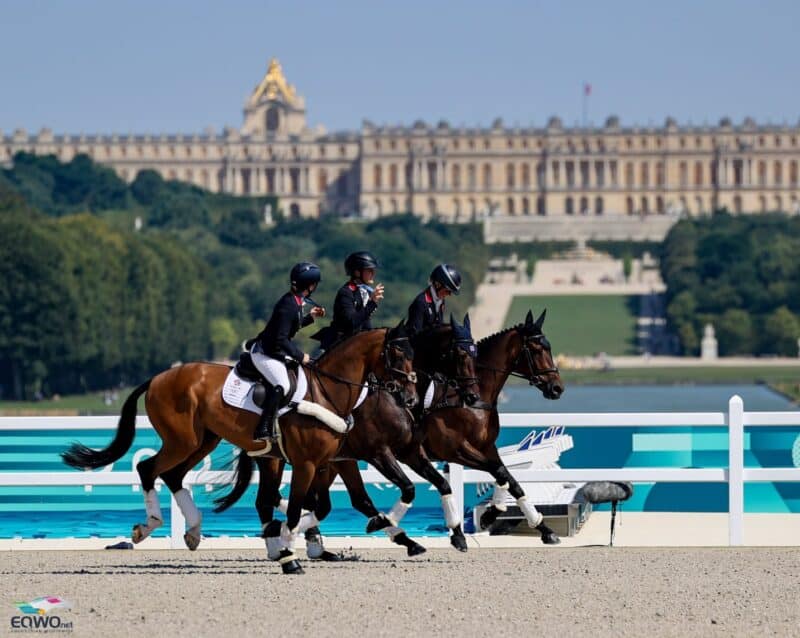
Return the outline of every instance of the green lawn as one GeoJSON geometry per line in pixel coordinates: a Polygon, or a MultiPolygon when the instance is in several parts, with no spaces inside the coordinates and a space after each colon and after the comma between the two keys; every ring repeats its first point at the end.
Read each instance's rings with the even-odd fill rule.
{"type": "Polygon", "coordinates": [[[638,309],[638,296],[590,295],[575,296],[554,296],[518,297],[514,298],[505,321],[506,327],[522,322],[529,308],[538,316],[542,309],[547,308],[547,318],[543,328],[553,347],[553,352],[571,355],[592,355],[602,351],[612,355],[627,355],[636,354],[636,316],[638,309]]]}
{"type": "Polygon", "coordinates": [[[80,395],[70,395],[64,396],[57,400],[51,399],[39,401],[0,401],[0,415],[102,415],[120,414],[124,401],[133,388],[117,389],[117,400],[106,405],[102,391],[80,395]]]}

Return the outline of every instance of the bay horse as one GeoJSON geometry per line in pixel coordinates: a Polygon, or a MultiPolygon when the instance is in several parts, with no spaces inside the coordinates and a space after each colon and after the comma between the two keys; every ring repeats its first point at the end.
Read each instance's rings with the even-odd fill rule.
{"type": "Polygon", "coordinates": [[[496,444],[500,429],[497,402],[501,390],[510,375],[522,377],[542,392],[544,398],[556,400],[563,394],[564,386],[552,357],[551,346],[541,329],[546,315],[546,310],[534,321],[532,312],[528,311],[525,322],[492,335],[479,341],[477,364],[481,402],[487,410],[457,409],[432,413],[424,418],[422,426],[425,434],[424,447],[432,459],[458,463],[470,468],[489,472],[495,479],[496,483],[491,505],[481,517],[480,523],[483,528],[490,526],[501,512],[506,510],[505,499],[507,493],[511,494],[531,527],[539,530],[543,544],[557,544],[561,540],[543,521],[543,517],[528,500],[523,490],[502,462],[496,444]]]}
{"type": "MultiPolygon", "coordinates": [[[[462,514],[457,512],[449,483],[432,465],[420,443],[420,431],[415,425],[416,417],[388,388],[370,394],[353,413],[355,424],[330,467],[324,470],[315,485],[314,494],[304,505],[306,510],[326,513],[330,510],[329,487],[338,474],[342,477],[354,508],[370,519],[366,531],[370,533],[383,529],[394,543],[405,546],[409,556],[421,555],[426,549],[406,535],[399,524],[415,498],[415,487],[399,463],[404,463],[435,486],[440,493],[447,526],[451,531],[451,545],[462,552],[468,550],[462,527],[462,514]],[[357,460],[367,461],[402,491],[400,497],[387,515],[378,511],[368,494],[360,475],[357,460]],[[322,504],[313,499],[321,498],[322,504]]],[[[419,335],[414,341],[416,354],[421,351],[433,353],[431,366],[424,372],[418,370],[415,357],[415,372],[436,376],[445,382],[438,384],[434,402],[440,405],[449,396],[462,394],[477,397],[474,358],[477,352],[470,330],[469,315],[461,326],[451,316],[450,324],[419,335]]],[[[285,507],[280,497],[279,486],[284,467],[270,460],[262,461],[256,458],[259,469],[259,487],[256,504],[269,557],[277,560],[279,547],[276,537],[280,527],[273,517],[275,507],[285,507]]],[[[248,487],[252,474],[252,466],[248,457],[240,454],[236,472],[236,486],[230,495],[217,499],[215,511],[222,511],[234,504],[248,487]]],[[[315,526],[306,531],[307,550],[311,559],[335,560],[337,556],[324,550],[319,529],[315,526]]],[[[428,364],[428,357],[421,360],[428,364]]]]}
{"type": "MultiPolygon", "coordinates": [[[[189,526],[184,538],[189,549],[195,549],[200,540],[201,515],[187,490],[181,486],[183,477],[223,439],[246,451],[258,451],[261,442],[252,440],[259,417],[254,413],[229,406],[222,400],[222,388],[230,369],[227,365],[195,362],[179,366],[158,374],[135,389],[125,401],[114,439],[106,449],[94,450],[76,443],[61,455],[66,464],[79,469],[95,469],[113,463],[128,451],[134,439],[137,399],[146,392],[145,405],[147,414],[162,442],[162,447],[156,454],[137,464],[144,495],[147,522],[133,526],[132,541],[139,543],[164,523],[154,485],[159,475],[172,492],[189,526]]],[[[380,380],[386,377],[401,385],[410,406],[417,402],[412,350],[401,323],[399,328],[364,331],[344,341],[324,355],[309,369],[307,398],[342,419],[349,415],[363,386],[372,374],[380,380]]],[[[315,418],[293,411],[280,417],[281,447],[293,470],[286,522],[280,533],[285,542],[279,559],[284,573],[303,573],[293,550],[293,539],[300,522],[302,504],[319,468],[326,466],[340,448],[344,435],[315,418]]]]}

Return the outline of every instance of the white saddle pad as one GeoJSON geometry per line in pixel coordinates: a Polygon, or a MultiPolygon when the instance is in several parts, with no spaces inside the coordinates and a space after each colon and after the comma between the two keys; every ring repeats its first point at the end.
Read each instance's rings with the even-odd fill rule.
{"type": "MultiPolygon", "coordinates": [[[[223,386],[222,393],[223,401],[233,407],[246,410],[260,415],[263,410],[253,402],[252,393],[255,382],[243,378],[236,374],[235,369],[231,369],[223,386]]],[[[305,397],[308,388],[307,379],[303,369],[299,367],[297,387],[291,402],[298,403],[305,397]]],[[[278,411],[278,416],[282,416],[292,408],[288,405],[278,411]]]]}
{"type": "Polygon", "coordinates": [[[435,386],[435,382],[431,381],[425,393],[423,404],[424,409],[428,409],[431,407],[434,396],[435,386]]]}

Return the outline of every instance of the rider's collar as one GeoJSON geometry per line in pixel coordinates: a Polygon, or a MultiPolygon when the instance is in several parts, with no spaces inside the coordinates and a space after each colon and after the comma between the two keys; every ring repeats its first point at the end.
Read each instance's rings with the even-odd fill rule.
{"type": "Polygon", "coordinates": [[[304,302],[303,296],[295,294],[293,295],[295,300],[295,301],[298,306],[302,306],[304,302]]]}
{"type": "Polygon", "coordinates": [[[444,302],[444,299],[440,298],[437,294],[435,288],[432,283],[429,287],[428,291],[431,299],[435,305],[437,311],[444,302]]]}

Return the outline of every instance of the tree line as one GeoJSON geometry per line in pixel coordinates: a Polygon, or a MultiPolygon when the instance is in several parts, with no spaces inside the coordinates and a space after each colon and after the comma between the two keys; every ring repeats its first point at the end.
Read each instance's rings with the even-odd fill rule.
{"type": "MultiPolygon", "coordinates": [[[[464,276],[464,293],[447,304],[461,314],[469,305],[486,268],[488,254],[478,225],[425,224],[412,215],[393,216],[367,223],[348,223],[331,217],[317,220],[285,220],[278,212],[274,226],[264,225],[264,205],[280,210],[275,197],[238,197],[213,193],[179,182],[163,180],[156,171],[142,170],[130,185],[84,155],[64,164],[53,157],[19,153],[12,168],[0,172],[0,396],[19,399],[137,383],[177,361],[216,359],[234,356],[241,342],[261,329],[276,299],[288,289],[288,270],[297,260],[315,260],[322,268],[324,278],[315,298],[331,309],[336,290],[344,283],[343,258],[359,248],[374,251],[382,263],[378,278],[386,284],[387,296],[374,317],[378,326],[398,322],[438,261],[457,263],[464,276]]],[[[304,347],[311,350],[315,345],[302,336],[304,347]]]]}
{"type": "Polygon", "coordinates": [[[660,267],[667,289],[667,317],[686,354],[698,354],[705,324],[710,323],[714,325],[721,355],[751,354],[797,356],[800,329],[800,218],[776,213],[764,215],[733,215],[722,210],[707,218],[682,220],[671,229],[662,246],[660,267]]]}

